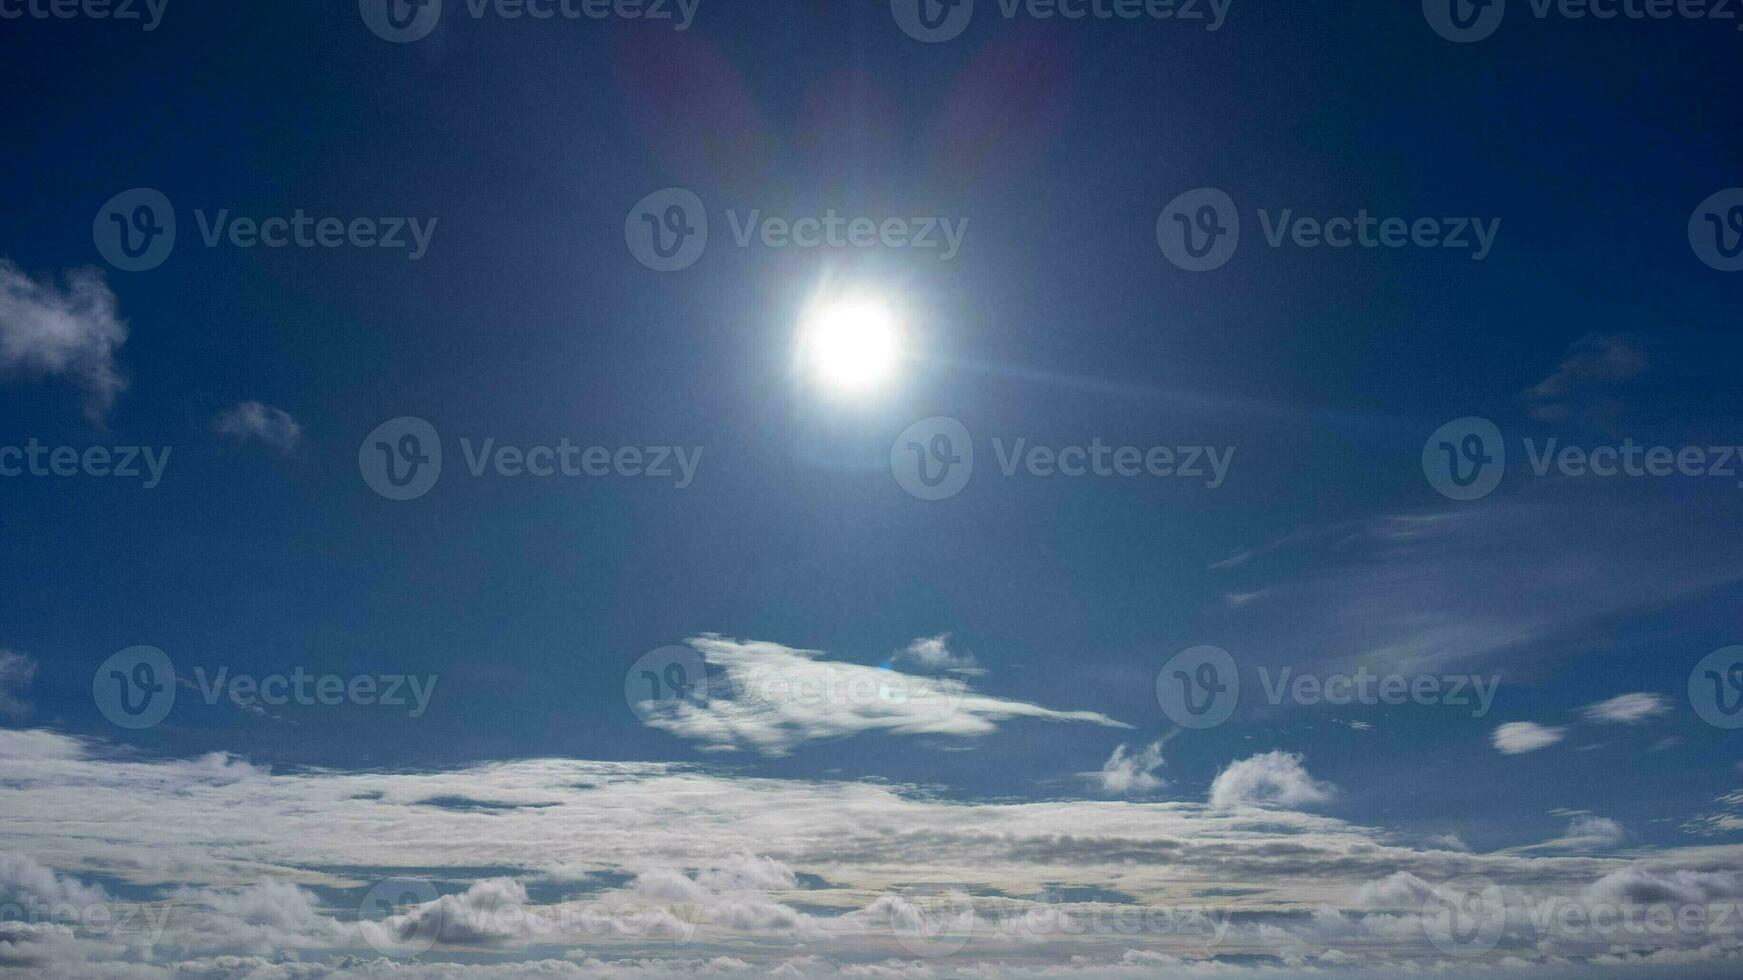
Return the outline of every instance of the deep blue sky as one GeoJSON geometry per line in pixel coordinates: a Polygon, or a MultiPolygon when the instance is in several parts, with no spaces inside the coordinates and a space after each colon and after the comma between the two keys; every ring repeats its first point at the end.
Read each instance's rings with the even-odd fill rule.
{"type": "Polygon", "coordinates": [[[37,278],[101,262],[90,219],[119,190],[154,186],[177,204],[182,239],[162,268],[106,276],[132,332],[116,356],[132,382],[100,426],[84,417],[77,389],[54,379],[10,378],[0,390],[0,443],[174,445],[168,479],[150,493],[120,481],[20,479],[0,483],[0,645],[37,659],[33,722],[175,756],[225,749],[274,766],[413,767],[532,756],[713,762],[766,773],[933,782],[952,795],[1033,798],[1079,795],[1115,745],[1168,732],[1152,684],[1175,651],[1214,642],[1257,664],[1334,665],[1362,655],[1326,597],[1275,613],[1224,599],[1282,583],[1377,584],[1347,569],[1417,567],[1337,544],[1388,515],[1544,507],[1486,528],[1468,576],[1435,577],[1452,560],[1430,550],[1413,602],[1449,618],[1507,593],[1541,630],[1435,668],[1504,676],[1490,718],[1431,708],[1255,711],[1168,743],[1165,797],[1196,798],[1229,760],[1282,747],[1344,790],[1328,813],[1413,831],[1457,830],[1479,850],[1545,839],[1577,808],[1617,817],[1640,842],[1683,842],[1678,823],[1736,782],[1737,736],[1700,723],[1683,694],[1692,664],[1737,634],[1738,489],[1724,481],[1666,481],[1574,491],[1576,505],[1514,474],[1494,497],[1462,510],[1432,491],[1417,461],[1426,434],[1456,416],[1485,415],[1511,435],[1733,444],[1738,280],[1700,264],[1684,236],[1690,209],[1740,178],[1736,32],[1706,23],[1537,22],[1518,9],[1487,42],[1453,46],[1427,30],[1417,5],[1238,4],[1222,31],[1118,24],[1004,24],[986,13],[957,41],[921,46],[895,29],[884,3],[705,4],[687,34],[623,23],[474,21],[451,12],[428,40],[392,46],[362,28],[353,3],[176,5],[155,33],[81,21],[0,28],[0,253],[37,278]],[[988,671],[975,688],[1005,698],[1105,713],[1137,731],[1017,721],[970,745],[878,735],[805,745],[789,757],[715,756],[639,723],[622,700],[623,673],[641,652],[704,632],[767,640],[875,664],[917,637],[947,632],[988,671]],[[181,668],[437,673],[430,713],[291,708],[287,724],[186,700],[162,727],[122,734],[90,702],[91,671],[135,643],[164,648],[181,668]],[[1170,481],[998,479],[986,443],[975,482],[954,500],[927,504],[899,492],[884,460],[891,438],[911,421],[958,417],[981,439],[1237,446],[1234,476],[1217,491],[1170,481]],[[828,274],[885,285],[908,306],[917,355],[887,398],[831,408],[789,378],[790,341],[805,297],[828,274]],[[682,492],[648,481],[466,479],[452,441],[463,435],[504,441],[703,445],[701,476],[682,492]],[[733,248],[723,210],[814,213],[965,216],[972,224],[959,258],[903,249],[854,254],[733,248]],[[429,255],[199,247],[193,209],[247,214],[421,215],[439,220],[429,255]],[[1494,253],[1264,248],[1254,209],[1502,219],[1494,253]],[[1588,335],[1622,337],[1647,360],[1603,425],[1529,419],[1525,397],[1588,335]],[[428,418],[449,441],[449,474],[419,502],[385,502],[358,479],[356,446],[375,425],[402,414],[428,418]],[[1179,192],[1207,184],[1227,191],[1245,211],[1242,250],[1226,268],[1198,276],[1169,266],[1154,241],[1157,212],[1179,192]],[[715,240],[692,269],[661,275],[638,265],[623,244],[624,215],[648,192],[687,186],[709,203],[715,240]],[[285,409],[306,433],[288,456],[212,434],[212,415],[247,398],[285,409]],[[1668,695],[1675,709],[1642,727],[1578,728],[1576,708],[1636,690],[1668,695]],[[1563,744],[1517,757],[1497,754],[1490,734],[1507,720],[1574,727],[1563,744]],[[1315,543],[1222,571],[1211,565],[1295,532],[1315,543]],[[1572,598],[1531,588],[1569,564],[1572,598]],[[1708,587],[1652,590],[1675,572],[1712,576],[1708,587]],[[1579,608],[1588,576],[1607,597],[1579,608]]]}

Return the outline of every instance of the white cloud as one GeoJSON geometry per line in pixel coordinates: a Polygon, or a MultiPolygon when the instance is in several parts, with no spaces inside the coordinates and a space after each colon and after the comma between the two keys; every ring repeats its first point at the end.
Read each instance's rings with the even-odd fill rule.
{"type": "Polygon", "coordinates": [[[1301,754],[1275,750],[1232,763],[1216,776],[1210,789],[1210,804],[1221,807],[1252,804],[1293,807],[1326,802],[1336,794],[1335,787],[1312,778],[1305,769],[1301,754]]]}
{"type": "Polygon", "coordinates": [[[10,650],[0,649],[0,717],[16,720],[28,716],[31,707],[24,691],[30,686],[38,668],[37,661],[27,656],[10,650]]]}
{"type": "Polygon", "coordinates": [[[1627,835],[1622,825],[1613,819],[1589,814],[1576,814],[1571,817],[1568,829],[1562,837],[1527,847],[1521,850],[1547,850],[1583,852],[1613,848],[1625,842],[1627,835]]]}
{"type": "Polygon", "coordinates": [[[970,653],[958,653],[951,650],[948,643],[949,634],[940,634],[935,636],[918,638],[914,640],[894,658],[894,662],[911,662],[923,671],[934,673],[948,672],[971,675],[984,674],[984,670],[977,667],[974,656],[970,653]]]}
{"type": "Polygon", "coordinates": [[[96,269],[75,269],[64,274],[64,287],[31,278],[9,260],[0,258],[0,374],[65,378],[83,391],[86,415],[100,422],[127,385],[114,353],[128,337],[127,323],[119,317],[115,298],[96,269]]]}
{"type": "Polygon", "coordinates": [[[238,442],[258,441],[287,454],[294,450],[300,441],[302,434],[301,426],[286,411],[251,400],[239,403],[218,415],[213,422],[214,431],[235,438],[238,442]]]}
{"type": "MultiPolygon", "coordinates": [[[[134,907],[114,895],[144,893],[169,912],[160,942],[96,932],[77,923],[0,922],[0,975],[128,978],[322,978],[387,974],[412,978],[639,976],[1152,976],[1161,966],[1183,974],[1248,975],[1227,953],[1250,955],[1270,980],[1333,965],[1375,968],[1374,975],[1432,975],[1450,964],[1426,942],[1413,902],[1429,884],[1479,874],[1540,899],[1736,900],[1743,846],[1686,847],[1645,862],[1600,855],[1469,854],[1400,846],[1389,833],[1299,811],[1132,801],[968,802],[940,799],[915,786],[748,777],[668,764],[534,759],[424,772],[234,771],[241,764],[221,752],[200,760],[148,759],[52,732],[0,730],[0,785],[6,785],[7,844],[23,855],[0,859],[0,899],[134,907]],[[972,934],[946,970],[919,960],[897,941],[896,922],[928,918],[912,887],[941,880],[973,899],[972,934]],[[385,877],[433,877],[441,893],[356,921],[363,892],[385,877]],[[414,963],[383,960],[367,943],[423,934],[440,940],[414,963]],[[441,796],[492,801],[488,810],[427,805],[441,796]],[[1199,928],[1176,928],[1181,912],[1205,914],[1199,928]],[[1161,926],[1125,930],[1131,912],[1161,926]],[[1121,900],[1035,896],[1119,893],[1121,900]],[[82,880],[94,874],[120,883],[106,890],[82,880]]],[[[1683,964],[1743,954],[1733,938],[1674,932],[1630,936],[1630,950],[1683,964]]],[[[1591,965],[1611,947],[1535,946],[1528,937],[1507,947],[1512,969],[1591,965]]]]}
{"type": "Polygon", "coordinates": [[[1117,728],[1131,727],[1097,712],[1060,710],[973,693],[963,681],[908,674],[895,670],[821,659],[821,651],[795,649],[771,642],[730,640],[709,634],[687,642],[724,676],[711,681],[705,704],[681,698],[641,705],[648,725],[703,743],[705,751],[751,750],[778,757],[807,742],[869,733],[977,737],[996,731],[999,723],[1015,719],[1086,722],[1117,728]]]}
{"type": "Polygon", "coordinates": [[[1589,721],[1600,723],[1612,723],[1635,724],[1669,711],[1671,706],[1668,698],[1654,693],[1637,692],[1617,696],[1604,701],[1588,705],[1581,709],[1581,714],[1589,721]]]}
{"type": "Polygon", "coordinates": [[[1609,389],[1640,374],[1647,366],[1646,356],[1621,336],[1591,334],[1576,342],[1554,372],[1524,393],[1528,414],[1538,420],[1561,421],[1578,414],[1602,417],[1613,415],[1623,407],[1609,389]]]}
{"type": "Polygon", "coordinates": [[[1116,795],[1140,795],[1153,792],[1165,785],[1164,781],[1153,773],[1164,764],[1162,752],[1164,741],[1159,739],[1128,755],[1126,743],[1118,745],[1099,773],[1092,774],[1104,793],[1116,795]]]}
{"type": "Polygon", "coordinates": [[[1494,747],[1504,754],[1518,754],[1537,750],[1561,741],[1565,735],[1565,729],[1545,726],[1530,722],[1510,722],[1498,726],[1492,737],[1494,747]]]}

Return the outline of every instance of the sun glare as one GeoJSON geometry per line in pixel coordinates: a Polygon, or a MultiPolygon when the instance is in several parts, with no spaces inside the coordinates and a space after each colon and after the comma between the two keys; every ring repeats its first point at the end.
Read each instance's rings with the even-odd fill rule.
{"type": "Polygon", "coordinates": [[[799,338],[799,358],[805,373],[821,386],[833,392],[845,394],[862,394],[887,384],[900,357],[901,327],[898,317],[886,302],[874,297],[857,296],[823,301],[813,305],[804,317],[799,338]]]}

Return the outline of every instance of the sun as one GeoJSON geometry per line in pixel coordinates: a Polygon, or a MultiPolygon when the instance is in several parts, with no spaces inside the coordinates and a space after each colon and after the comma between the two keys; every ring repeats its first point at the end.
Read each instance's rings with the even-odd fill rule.
{"type": "Polygon", "coordinates": [[[807,310],[800,325],[797,354],[802,372],[826,391],[844,395],[863,395],[889,384],[901,355],[902,333],[900,318],[888,301],[870,294],[820,299],[807,310]]]}

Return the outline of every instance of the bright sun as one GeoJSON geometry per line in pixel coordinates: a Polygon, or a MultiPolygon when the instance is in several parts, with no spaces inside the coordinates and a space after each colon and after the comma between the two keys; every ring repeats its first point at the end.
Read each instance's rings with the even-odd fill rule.
{"type": "Polygon", "coordinates": [[[843,394],[861,394],[881,386],[888,381],[900,356],[901,326],[898,317],[886,302],[874,297],[857,296],[819,301],[808,310],[801,326],[798,355],[804,371],[823,387],[843,394]]]}

